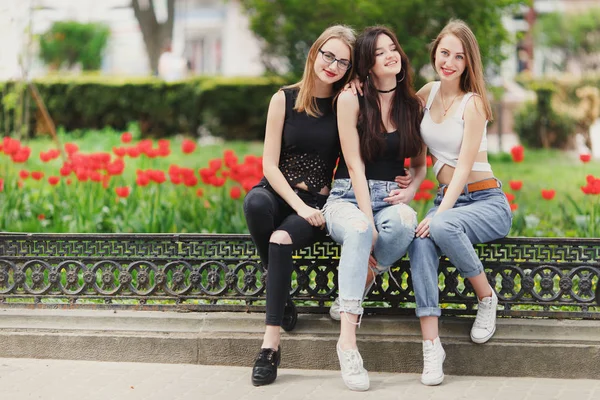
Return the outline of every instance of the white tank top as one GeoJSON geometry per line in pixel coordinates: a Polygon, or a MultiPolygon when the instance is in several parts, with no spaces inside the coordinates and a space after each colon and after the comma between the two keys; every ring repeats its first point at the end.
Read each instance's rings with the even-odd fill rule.
{"type": "MultiPolygon", "coordinates": [[[[430,152],[437,160],[433,167],[434,174],[436,178],[445,163],[446,164],[456,168],[464,134],[464,122],[463,115],[466,104],[471,97],[476,94],[471,92],[464,95],[462,100],[455,114],[447,118],[441,123],[435,123],[432,119],[429,111],[432,103],[440,87],[440,81],[433,84],[429,95],[421,124],[421,135],[430,152]]],[[[485,172],[492,172],[491,165],[486,162],[474,162],[472,171],[485,172]]],[[[479,152],[483,151],[487,151],[487,121],[486,121],[479,150],[479,152]]]]}

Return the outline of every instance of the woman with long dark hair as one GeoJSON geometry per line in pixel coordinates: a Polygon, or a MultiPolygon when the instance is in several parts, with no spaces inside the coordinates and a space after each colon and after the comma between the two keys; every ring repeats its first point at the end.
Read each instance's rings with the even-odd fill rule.
{"type": "Polygon", "coordinates": [[[368,27],[357,39],[355,53],[356,72],[360,81],[365,82],[363,88],[364,96],[358,97],[347,91],[340,94],[337,107],[339,135],[343,154],[336,172],[332,189],[324,210],[328,230],[332,238],[342,246],[338,275],[339,296],[334,305],[341,314],[341,329],[337,350],[344,382],[352,390],[368,390],[369,378],[356,344],[356,328],[363,312],[362,303],[367,275],[372,282],[375,274],[388,270],[394,262],[403,256],[414,237],[417,224],[417,214],[408,204],[413,198],[426,173],[425,153],[419,127],[422,117],[422,106],[412,87],[412,73],[408,59],[394,34],[385,26],[368,27]],[[396,177],[405,175],[404,158],[411,158],[412,182],[402,190],[396,181],[396,177]]]}

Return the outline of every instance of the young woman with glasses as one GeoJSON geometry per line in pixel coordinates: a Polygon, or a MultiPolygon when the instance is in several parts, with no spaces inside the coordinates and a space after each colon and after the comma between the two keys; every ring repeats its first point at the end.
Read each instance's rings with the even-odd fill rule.
{"type": "Polygon", "coordinates": [[[292,254],[295,250],[311,245],[323,235],[325,221],[321,211],[330,192],[333,171],[340,152],[337,121],[333,106],[336,96],[352,76],[352,63],[355,34],[350,28],[343,26],[332,26],[324,31],[311,47],[306,62],[302,79],[296,84],[283,88],[272,97],[268,110],[263,157],[264,179],[247,194],[244,203],[244,211],[250,233],[255,244],[263,266],[268,270],[266,288],[266,328],[262,344],[252,371],[252,381],[255,386],[270,384],[276,379],[281,356],[280,343],[280,327],[289,330],[293,329],[297,318],[296,309],[289,297],[290,285],[293,266],[292,254]]]}

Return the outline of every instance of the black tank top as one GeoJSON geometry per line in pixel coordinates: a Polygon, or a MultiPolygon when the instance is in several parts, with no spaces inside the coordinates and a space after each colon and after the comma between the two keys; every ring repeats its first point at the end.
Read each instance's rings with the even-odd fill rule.
{"type": "Polygon", "coordinates": [[[279,163],[279,168],[291,186],[295,186],[299,183],[305,183],[310,192],[317,193],[324,188],[330,189],[335,165],[340,153],[340,144],[337,127],[337,120],[333,108],[333,98],[316,98],[317,105],[322,115],[317,117],[312,117],[304,112],[298,112],[293,109],[299,89],[282,89],[285,95],[286,105],[285,119],[282,136],[282,144],[279,163]]]}
{"type": "MultiPolygon", "coordinates": [[[[405,176],[404,163],[405,156],[400,154],[400,132],[397,130],[390,133],[381,133],[384,140],[384,151],[375,161],[369,162],[365,162],[365,171],[366,179],[371,180],[393,181],[396,176],[405,176]]],[[[348,179],[350,178],[347,166],[342,155],[337,169],[335,175],[335,179],[348,179]]],[[[359,102],[361,111],[364,106],[364,98],[359,95],[359,102]]]]}

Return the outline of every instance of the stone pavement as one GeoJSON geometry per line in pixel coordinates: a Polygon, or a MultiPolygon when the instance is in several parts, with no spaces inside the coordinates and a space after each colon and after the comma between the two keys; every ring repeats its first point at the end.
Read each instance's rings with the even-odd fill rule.
{"type": "Polygon", "coordinates": [[[107,362],[0,358],[0,400],[27,400],[32,399],[55,400],[134,400],[173,400],[194,399],[205,400],[222,399],[251,400],[280,399],[285,400],[316,399],[373,399],[380,400],[397,399],[418,400],[422,399],[439,400],[463,399],[468,400],[539,400],[561,399],[572,400],[585,400],[600,399],[600,380],[576,380],[527,378],[447,376],[443,384],[437,387],[426,387],[420,384],[418,374],[370,373],[371,389],[363,394],[346,390],[338,371],[281,369],[277,381],[272,385],[256,388],[250,383],[250,368],[176,364],[124,363],[107,362]]]}

